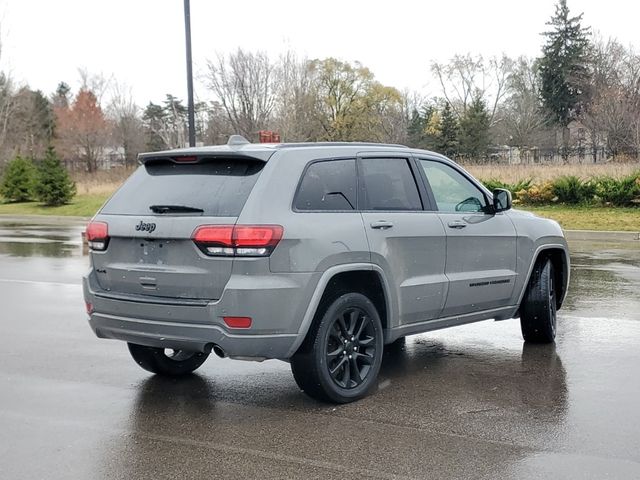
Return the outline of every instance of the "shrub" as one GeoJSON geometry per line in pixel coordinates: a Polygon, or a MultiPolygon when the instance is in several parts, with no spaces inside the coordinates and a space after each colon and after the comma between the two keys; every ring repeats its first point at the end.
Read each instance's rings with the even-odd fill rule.
{"type": "Polygon", "coordinates": [[[503,189],[509,190],[515,198],[517,192],[530,188],[532,181],[533,180],[529,179],[521,180],[513,184],[505,183],[499,180],[495,179],[491,179],[482,181],[486,188],[492,191],[498,188],[503,189]]]}
{"type": "Polygon", "coordinates": [[[595,182],[595,194],[598,200],[607,205],[628,206],[640,203],[640,172],[618,179],[610,177],[599,177],[595,182]]]}
{"type": "Polygon", "coordinates": [[[36,175],[36,170],[33,164],[30,160],[18,156],[7,164],[0,186],[0,193],[5,199],[17,202],[23,202],[31,199],[33,192],[34,183],[36,175]]]}
{"type": "Polygon", "coordinates": [[[517,203],[526,204],[547,204],[555,202],[558,200],[554,193],[552,181],[530,186],[515,193],[517,203]]]}
{"type": "Polygon", "coordinates": [[[573,175],[567,175],[555,179],[552,183],[552,187],[553,193],[558,202],[568,204],[580,204],[593,202],[596,191],[596,182],[592,180],[588,181],[584,181],[578,177],[573,175]]]}
{"type": "Polygon", "coordinates": [[[39,167],[36,185],[34,189],[38,200],[49,206],[53,206],[62,205],[68,202],[76,193],[76,188],[75,184],[70,178],[67,171],[62,165],[53,148],[50,147],[47,151],[45,157],[39,167]]]}

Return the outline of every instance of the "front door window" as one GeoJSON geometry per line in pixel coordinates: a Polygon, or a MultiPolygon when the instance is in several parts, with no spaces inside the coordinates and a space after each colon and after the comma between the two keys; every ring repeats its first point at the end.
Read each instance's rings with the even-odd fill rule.
{"type": "Polygon", "coordinates": [[[487,212],[487,201],[484,194],[471,182],[464,176],[452,167],[440,162],[425,160],[421,160],[420,163],[425,173],[436,201],[438,211],[446,213],[487,212]]]}

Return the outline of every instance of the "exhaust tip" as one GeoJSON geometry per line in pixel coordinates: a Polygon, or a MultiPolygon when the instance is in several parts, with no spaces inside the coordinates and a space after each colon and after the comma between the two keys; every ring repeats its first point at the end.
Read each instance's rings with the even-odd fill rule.
{"type": "Polygon", "coordinates": [[[226,356],[226,355],[223,349],[219,346],[215,344],[214,344],[212,348],[213,352],[219,357],[221,358],[225,358],[226,356]]]}

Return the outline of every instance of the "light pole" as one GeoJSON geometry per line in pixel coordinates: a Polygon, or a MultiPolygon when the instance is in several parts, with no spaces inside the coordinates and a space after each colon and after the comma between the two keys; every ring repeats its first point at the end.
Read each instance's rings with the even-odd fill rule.
{"type": "Polygon", "coordinates": [[[192,62],[191,43],[190,10],[190,0],[184,0],[185,33],[186,39],[186,55],[187,77],[188,103],[188,127],[189,147],[195,147],[195,117],[194,110],[193,87],[192,62]]]}

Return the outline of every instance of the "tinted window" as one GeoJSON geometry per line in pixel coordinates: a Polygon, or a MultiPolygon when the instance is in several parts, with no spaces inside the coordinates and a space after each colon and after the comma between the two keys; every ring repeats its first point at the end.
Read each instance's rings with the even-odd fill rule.
{"type": "Polygon", "coordinates": [[[487,205],[485,197],[481,191],[469,180],[455,169],[445,164],[439,162],[426,160],[421,160],[420,162],[424,170],[437,204],[438,210],[444,212],[476,212],[485,211],[487,205]]]}
{"type": "Polygon", "coordinates": [[[334,160],[314,163],[306,170],[295,199],[294,205],[297,210],[320,210],[324,211],[331,210],[354,210],[356,206],[356,171],[355,160],[334,160]]]}
{"type": "Polygon", "coordinates": [[[102,213],[109,214],[153,215],[149,207],[153,205],[179,205],[201,209],[205,211],[196,215],[213,216],[238,216],[242,209],[264,165],[264,162],[244,160],[224,160],[220,159],[196,164],[176,164],[172,162],[155,162],[139,167],[136,171],[114,195],[103,208],[102,213]]]}
{"type": "Polygon", "coordinates": [[[364,193],[366,209],[371,210],[422,210],[422,205],[415,181],[407,160],[394,158],[387,159],[381,158],[368,158],[361,161],[364,193]]]}

